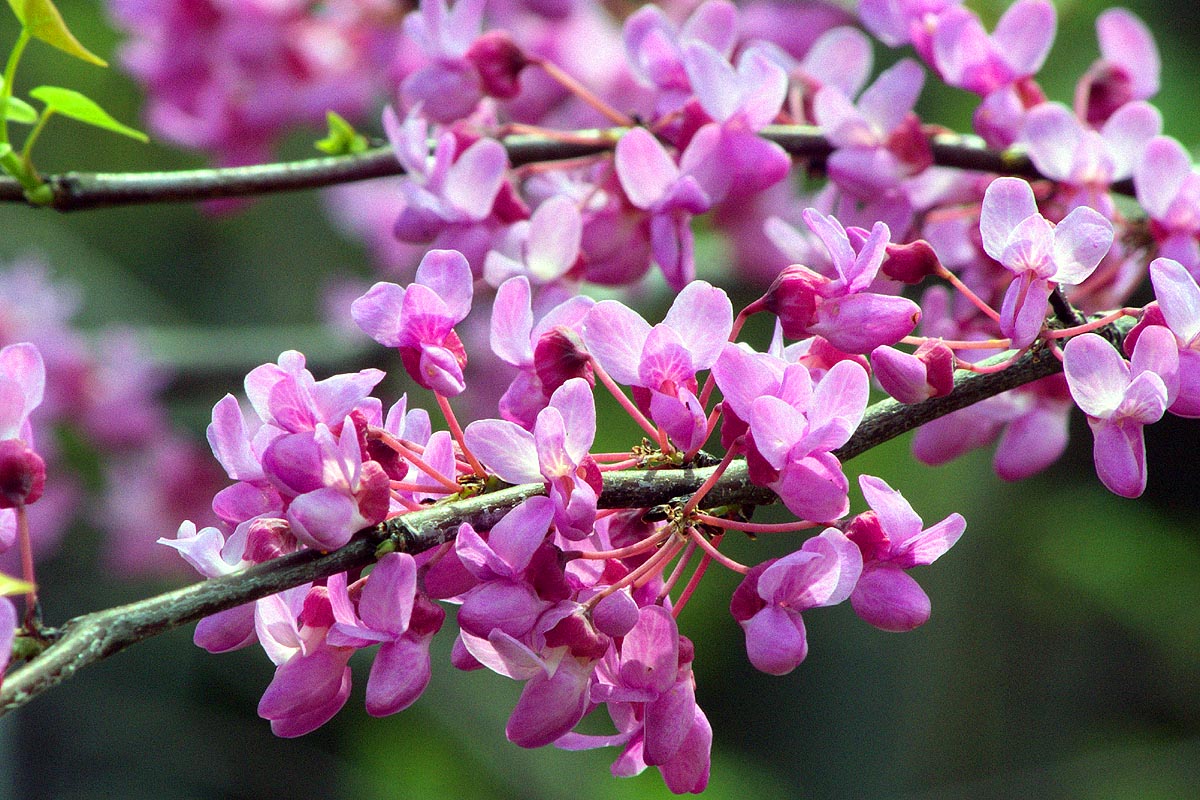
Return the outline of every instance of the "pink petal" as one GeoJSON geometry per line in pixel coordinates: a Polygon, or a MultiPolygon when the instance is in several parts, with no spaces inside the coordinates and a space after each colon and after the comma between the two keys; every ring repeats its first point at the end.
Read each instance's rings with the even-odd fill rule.
{"type": "Polygon", "coordinates": [[[533,365],[533,351],[530,339],[533,323],[533,315],[531,307],[531,291],[528,279],[523,275],[508,279],[498,289],[494,300],[490,326],[490,347],[500,359],[513,366],[521,367],[533,365]]]}
{"type": "Polygon", "coordinates": [[[1061,284],[1076,285],[1087,279],[1108,252],[1113,242],[1113,226],[1107,219],[1091,208],[1080,206],[1071,211],[1055,228],[1053,241],[1054,263],[1057,268],[1051,280],[1061,284]]]}
{"type": "Polygon", "coordinates": [[[1070,340],[1064,348],[1064,369],[1071,395],[1080,409],[1090,416],[1103,419],[1111,415],[1123,397],[1130,380],[1128,365],[1112,345],[1096,334],[1085,333],[1070,340]]]}
{"type": "Polygon", "coordinates": [[[1139,497],[1145,490],[1147,478],[1145,460],[1145,447],[1141,424],[1115,424],[1102,420],[1090,421],[1094,436],[1094,461],[1098,477],[1109,490],[1118,495],[1129,498],[1139,497]]]}
{"type": "Polygon", "coordinates": [[[732,328],[733,314],[731,301],[725,291],[704,281],[692,281],[679,293],[662,322],[677,333],[683,345],[691,352],[694,368],[699,370],[711,367],[728,341],[732,328]]]}
{"type": "Polygon", "coordinates": [[[539,483],[543,481],[539,466],[536,446],[533,434],[514,423],[504,420],[486,419],[473,422],[464,430],[464,439],[469,449],[502,480],[512,484],[539,483]]]}
{"type": "Polygon", "coordinates": [[[473,276],[466,258],[458,250],[431,250],[423,256],[416,272],[415,282],[429,288],[441,301],[449,318],[456,322],[465,318],[470,312],[473,290],[473,276]]]}
{"type": "Polygon", "coordinates": [[[1038,213],[1032,188],[1022,179],[1010,177],[1000,177],[991,182],[986,190],[981,210],[980,231],[985,252],[997,261],[1001,260],[1013,232],[1023,220],[1038,213]]]}
{"type": "Polygon", "coordinates": [[[994,49],[1012,69],[1016,76],[1026,76],[1035,74],[1041,69],[1055,37],[1056,29],[1056,14],[1054,6],[1045,0],[1021,0],[1010,7],[999,20],[992,36],[994,49]]]}
{"type": "Polygon", "coordinates": [[[1193,277],[1179,262],[1170,259],[1158,258],[1150,263],[1149,271],[1156,298],[1169,327],[1182,341],[1189,344],[1200,335],[1200,288],[1193,277]]]}
{"type": "Polygon", "coordinates": [[[472,221],[481,221],[489,215],[504,179],[508,164],[506,151],[500,143],[491,139],[480,139],[465,150],[450,168],[444,188],[445,197],[455,209],[460,211],[472,221]]]}
{"type": "Polygon", "coordinates": [[[924,70],[915,60],[905,58],[881,73],[859,98],[858,107],[864,116],[871,121],[878,133],[884,136],[896,129],[915,105],[923,87],[925,76],[924,70]]]}
{"type": "Polygon", "coordinates": [[[783,675],[790,672],[804,660],[808,649],[803,621],[798,612],[773,605],[769,605],[741,624],[745,632],[748,659],[755,668],[768,674],[783,675]]]}
{"type": "Polygon", "coordinates": [[[376,654],[367,682],[365,702],[367,712],[373,716],[386,716],[403,710],[417,700],[428,684],[431,676],[431,666],[429,652],[429,636],[418,639],[404,637],[395,641],[384,643],[376,654]]]}
{"type": "Polygon", "coordinates": [[[617,301],[605,300],[596,304],[585,317],[582,335],[589,352],[602,367],[616,382],[627,386],[638,385],[639,366],[645,342],[652,327],[636,313],[617,301]]]}
{"type": "Polygon", "coordinates": [[[852,606],[860,618],[872,625],[886,631],[899,632],[910,631],[927,621],[931,608],[929,598],[913,578],[900,568],[887,564],[871,565],[863,572],[858,584],[850,598],[852,606]]]}
{"type": "Polygon", "coordinates": [[[354,301],[351,307],[352,318],[360,328],[379,343],[391,347],[398,347],[401,342],[401,310],[405,293],[405,289],[393,283],[385,282],[378,282],[365,294],[354,301]]]}
{"type": "Polygon", "coordinates": [[[663,146],[650,132],[643,128],[637,127],[622,135],[615,148],[615,166],[622,188],[633,205],[647,211],[665,195],[669,187],[679,179],[679,168],[663,146]]]}
{"type": "Polygon", "coordinates": [[[1097,17],[1096,26],[1101,54],[1106,61],[1122,66],[1131,79],[1133,96],[1139,98],[1147,98],[1158,92],[1161,66],[1158,51],[1151,32],[1139,18],[1124,8],[1111,8],[1104,11],[1097,17]]]}

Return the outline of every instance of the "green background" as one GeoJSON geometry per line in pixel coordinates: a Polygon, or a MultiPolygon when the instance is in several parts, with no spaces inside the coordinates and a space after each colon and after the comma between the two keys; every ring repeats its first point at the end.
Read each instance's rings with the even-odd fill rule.
{"type": "MultiPolygon", "coordinates": [[[[698,698],[716,730],[710,797],[915,798],[1193,798],[1200,787],[1200,548],[1196,426],[1173,418],[1149,429],[1150,491],[1136,504],[1107,494],[1093,477],[1089,431],[1077,415],[1069,455],[1047,473],[1015,486],[993,477],[987,450],[935,470],[915,464],[903,439],[849,463],[848,472],[880,475],[905,494],[929,524],[956,510],[969,520],[965,537],[939,564],[914,572],[933,600],[934,616],[925,627],[901,637],[871,629],[844,606],[805,613],[812,653],[793,674],[775,679],[748,668],[740,631],[727,612],[735,576],[713,569],[682,618],[682,630],[696,642],[698,698]]],[[[459,674],[445,666],[450,637],[438,636],[433,686],[412,710],[380,721],[361,708],[366,660],[356,656],[356,691],[335,721],[301,740],[277,740],[253,711],[273,669],[259,648],[214,657],[190,645],[190,629],[161,636],[88,670],[0,721],[0,798],[480,797],[587,798],[661,797],[667,794],[655,769],[628,781],[607,776],[615,752],[523,751],[503,740],[503,726],[520,687],[493,674],[459,674]]],[[[317,376],[373,364],[393,371],[399,365],[381,348],[332,336],[315,324],[322,288],[337,276],[372,277],[364,251],[331,229],[315,192],[263,199],[235,215],[211,216],[184,205],[65,214],[0,207],[0,258],[40,252],[60,278],[85,286],[84,323],[93,327],[118,320],[151,329],[156,358],[201,369],[172,391],[173,414],[200,437],[213,401],[237,386],[244,371],[291,346],[312,354],[317,376]]],[[[145,596],[166,586],[123,582],[104,574],[96,559],[96,534],[82,526],[40,573],[46,616],[52,621],[145,596]]],[[[1192,4],[1129,3],[1155,30],[1163,56],[1163,89],[1157,99],[1170,133],[1194,150],[1200,136],[1194,89],[1200,42],[1184,20],[1192,4]]],[[[38,147],[43,170],[140,170],[202,165],[200,158],[56,120],[38,147]]],[[[82,66],[35,42],[22,65],[17,90],[49,82],[84,90],[124,122],[138,119],[139,91],[120,71],[82,66]]],[[[1069,102],[1075,79],[1097,55],[1092,21],[1103,3],[1059,3],[1060,35],[1041,80],[1050,98],[1069,102]]],[[[108,57],[118,41],[95,2],[62,2],[65,16],[85,45],[108,57]]],[[[972,99],[952,89],[927,91],[922,116],[965,130],[972,99]]],[[[795,541],[736,541],[730,555],[751,563],[779,554],[795,541]]],[[[286,143],[286,156],[308,155],[310,132],[286,143]]],[[[621,426],[604,424],[608,447],[628,446],[621,426]]],[[[721,243],[702,235],[701,257],[717,258],[721,243]]],[[[0,22],[0,43],[16,37],[13,23],[0,22]]],[[[1005,3],[976,6],[992,21],[1005,3]]]]}

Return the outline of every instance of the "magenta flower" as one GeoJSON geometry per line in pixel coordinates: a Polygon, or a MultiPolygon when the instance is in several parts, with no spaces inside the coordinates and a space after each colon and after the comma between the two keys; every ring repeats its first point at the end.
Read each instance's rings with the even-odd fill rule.
{"type": "Polygon", "coordinates": [[[324,423],[318,423],[314,431],[285,435],[273,440],[263,453],[263,466],[266,477],[286,500],[285,516],[298,540],[311,547],[322,550],[330,550],[344,545],[356,531],[384,520],[388,510],[390,482],[381,465],[371,460],[364,461],[357,428],[352,419],[347,416],[337,436],[324,423]]]}
{"type": "Polygon", "coordinates": [[[1076,90],[1075,112],[1090,125],[1096,127],[1103,125],[1117,109],[1131,101],[1148,99],[1158,92],[1161,66],[1160,57],[1151,32],[1137,16],[1124,8],[1109,8],[1098,15],[1096,24],[1101,56],[1081,79],[1076,90]]]}
{"type": "Polygon", "coordinates": [[[1142,326],[1156,322],[1163,324],[1174,334],[1179,360],[1179,393],[1168,409],[1176,415],[1189,418],[1200,417],[1200,290],[1195,279],[1179,262],[1164,258],[1158,258],[1151,262],[1149,270],[1157,301],[1157,307],[1151,305],[1143,319],[1130,334],[1130,339],[1135,342],[1148,329],[1142,326]]]}
{"type": "Polygon", "coordinates": [[[986,190],[980,217],[980,231],[985,252],[1017,276],[1006,292],[1000,314],[1001,331],[1011,339],[1014,347],[1025,347],[1036,339],[1045,318],[1048,299],[1054,284],[1077,285],[1091,275],[1112,244],[1113,228],[1109,221],[1090,208],[1078,207],[1055,227],[1038,212],[1033,192],[1028,183],[1018,178],[1002,177],[993,181],[986,190]]]}
{"type": "Polygon", "coordinates": [[[662,323],[652,327],[636,313],[617,301],[605,300],[593,307],[584,320],[583,338],[594,359],[617,383],[633,387],[635,399],[644,412],[648,410],[652,420],[663,428],[678,447],[686,451],[699,446],[707,436],[707,418],[697,396],[696,373],[713,366],[732,329],[732,305],[725,292],[703,281],[693,281],[679,293],[662,323]]]}
{"type": "Polygon", "coordinates": [[[499,402],[500,416],[529,430],[533,428],[538,412],[546,406],[552,393],[569,379],[579,377],[594,385],[591,363],[583,344],[581,333],[583,320],[596,301],[581,295],[575,295],[546,312],[535,324],[529,280],[522,275],[507,280],[497,291],[492,310],[490,340],[492,351],[503,361],[518,369],[518,373],[499,402]]]}
{"type": "MultiPolygon", "coordinates": [[[[622,136],[615,149],[614,164],[623,190],[633,205],[650,213],[650,239],[653,256],[660,266],[668,283],[673,289],[680,290],[693,280],[695,270],[692,233],[690,223],[692,215],[702,213],[711,206],[711,199],[694,177],[678,166],[655,137],[643,128],[634,128],[622,136]]],[[[683,157],[683,165],[691,165],[689,155],[695,151],[689,146],[683,157]]]]}
{"type": "Polygon", "coordinates": [[[615,776],[639,775],[649,764],[658,767],[669,789],[674,793],[699,792],[705,788],[709,774],[711,727],[695,700],[694,678],[691,668],[693,647],[689,639],[680,635],[672,614],[662,606],[651,605],[640,608],[636,624],[622,639],[619,650],[611,650],[596,669],[596,682],[591,693],[592,702],[605,702],[618,731],[609,737],[571,733],[554,742],[561,749],[580,750],[606,746],[624,746],[612,768],[615,776]]]}
{"type": "Polygon", "coordinates": [[[430,244],[436,248],[451,245],[458,250],[469,253],[472,262],[487,252],[493,232],[489,226],[494,209],[505,185],[508,160],[503,146],[495,140],[482,138],[465,147],[451,131],[443,131],[437,137],[433,155],[429,153],[430,130],[426,121],[412,114],[401,123],[389,107],[383,117],[385,131],[406,174],[400,184],[405,206],[395,224],[395,235],[404,242],[430,244]]]}
{"type": "Polygon", "coordinates": [[[527,636],[539,618],[553,603],[540,597],[527,571],[547,537],[554,512],[553,502],[544,497],[532,497],[511,511],[487,533],[486,541],[468,522],[461,525],[455,541],[455,551],[462,565],[479,583],[465,593],[457,622],[465,632],[486,639],[494,629],[517,638],[527,636]]]}
{"type": "Polygon", "coordinates": [[[1150,140],[1162,131],[1161,113],[1143,100],[1125,104],[1108,118],[1098,131],[1088,127],[1069,109],[1060,103],[1044,103],[1029,110],[1018,139],[1028,148],[1030,158],[1042,174],[1063,184],[1061,204],[1068,209],[1083,206],[1093,207],[1105,217],[1114,218],[1115,210],[1109,192],[1112,183],[1131,176],[1150,140]]]}
{"type": "Polygon", "coordinates": [[[1200,270],[1200,244],[1196,241],[1200,231],[1200,172],[1193,167],[1191,156],[1176,139],[1157,135],[1147,143],[1133,175],[1137,199],[1152,221],[1150,231],[1157,243],[1159,256],[1179,261],[1190,270],[1200,270]]]}
{"type": "Polygon", "coordinates": [[[347,647],[332,647],[325,642],[326,634],[335,621],[326,586],[303,585],[260,600],[255,605],[255,624],[259,640],[277,669],[258,706],[258,715],[271,721],[271,729],[275,735],[288,738],[303,735],[321,726],[335,715],[348,698],[351,687],[351,672],[346,663],[355,649],[347,647]]]}
{"type": "Polygon", "coordinates": [[[337,647],[363,648],[377,643],[381,645],[373,662],[366,689],[366,710],[374,716],[385,716],[402,710],[412,704],[425,689],[431,676],[429,647],[433,636],[440,628],[446,613],[417,591],[417,566],[409,554],[390,553],[383,556],[372,570],[360,592],[354,597],[348,590],[344,572],[329,578],[329,597],[335,621],[326,637],[327,644],[337,647]]]}
{"type": "Polygon", "coordinates": [[[953,389],[953,374],[956,361],[952,350],[940,341],[930,340],[920,346],[915,353],[907,353],[888,346],[877,347],[871,354],[871,364],[874,376],[884,390],[901,403],[917,403],[929,398],[948,395],[953,389]]]}
{"type": "Polygon", "coordinates": [[[1040,70],[1054,40],[1056,29],[1056,14],[1054,6],[1046,0],[1018,0],[1002,15],[991,37],[986,33],[977,15],[960,7],[949,9],[938,16],[932,42],[933,61],[946,83],[985,96],[1005,86],[1035,74],[1040,70]]]}
{"type": "Polygon", "coordinates": [[[381,344],[398,348],[406,370],[418,384],[446,397],[456,396],[466,388],[462,372],[467,359],[462,343],[453,328],[469,314],[473,293],[473,279],[470,267],[461,253],[451,250],[431,250],[424,256],[417,270],[414,282],[407,287],[385,282],[376,283],[368,292],[354,302],[351,309],[352,316],[361,329],[381,344]]]}
{"type": "Polygon", "coordinates": [[[626,19],[622,33],[629,69],[639,81],[656,89],[659,94],[655,109],[661,115],[677,109],[690,97],[692,88],[683,62],[683,47],[692,42],[705,42],[725,57],[731,53],[737,36],[737,7],[725,0],[708,0],[697,7],[681,28],[673,24],[661,8],[645,4],[626,19]]]}
{"type": "Polygon", "coordinates": [[[859,548],[837,529],[828,527],[819,535],[811,538],[797,551],[785,557],[769,561],[752,568],[731,598],[731,613],[745,631],[748,660],[759,670],[774,675],[787,674],[805,659],[808,649],[805,628],[801,615],[805,609],[838,604],[850,596],[863,570],[863,559],[859,548]]]}
{"type": "Polygon", "coordinates": [[[539,206],[528,221],[521,220],[508,227],[503,246],[487,254],[483,269],[484,280],[496,288],[510,278],[519,275],[525,276],[533,283],[539,285],[565,280],[575,267],[579,258],[582,233],[582,217],[574,201],[565,195],[554,195],[539,206]]]}
{"type": "Polygon", "coordinates": [[[1162,326],[1150,326],[1143,330],[1136,343],[1131,362],[1126,362],[1108,342],[1096,334],[1086,333],[1072,339],[1064,349],[1064,370],[1074,402],[1086,413],[1095,439],[1094,458],[1097,475],[1109,490],[1121,496],[1132,498],[1142,495],[1147,480],[1143,426],[1158,421],[1174,400],[1177,392],[1179,362],[1177,345],[1171,332],[1162,326]]]}
{"type": "Polygon", "coordinates": [[[596,415],[591,388],[583,378],[571,378],[552,394],[548,406],[538,413],[532,433],[513,422],[505,420],[479,420],[469,424],[465,432],[465,440],[471,451],[501,479],[512,484],[519,484],[545,481],[554,506],[554,522],[560,533],[570,540],[582,540],[591,534],[595,523],[596,505],[601,485],[599,470],[589,455],[596,431],[596,415]]]}
{"type": "Polygon", "coordinates": [[[486,0],[456,0],[452,7],[448,7],[446,0],[421,0],[418,9],[409,13],[404,20],[404,33],[423,50],[431,62],[406,77],[400,89],[401,95],[409,108],[418,106],[432,118],[440,122],[450,123],[468,116],[474,109],[484,94],[479,72],[468,56],[472,45],[482,32],[482,19],[486,0]]]}
{"type": "Polygon", "coordinates": [[[926,62],[932,62],[932,37],[941,16],[961,4],[961,0],[861,0],[858,9],[859,16],[864,26],[873,34],[890,47],[896,47],[910,43],[926,62]]]}
{"type": "Polygon", "coordinates": [[[780,111],[786,95],[788,79],[784,70],[759,48],[752,46],[742,52],[735,69],[723,55],[706,43],[695,41],[684,47],[684,61],[696,100],[713,122],[700,128],[688,143],[683,166],[685,171],[693,175],[713,203],[733,197],[742,198],[761,191],[783,179],[791,168],[790,158],[780,146],[757,136],[757,132],[773,121],[780,111]]]}
{"type": "Polygon", "coordinates": [[[838,88],[829,85],[817,93],[813,102],[813,116],[836,148],[828,163],[830,177],[842,188],[857,198],[872,200],[883,194],[899,193],[902,181],[922,171],[932,163],[932,155],[918,120],[912,112],[924,84],[924,70],[914,60],[904,59],[883,72],[862,94],[856,104],[838,88]]]}
{"type": "Polygon", "coordinates": [[[884,630],[900,632],[911,630],[927,621],[930,614],[929,597],[905,571],[914,566],[930,564],[947,551],[962,535],[966,522],[957,512],[925,530],[923,522],[904,497],[879,478],[861,475],[858,481],[871,511],[856,515],[847,530],[847,535],[862,551],[863,571],[850,597],[855,612],[868,623],[884,630]]]}
{"type": "Polygon", "coordinates": [[[843,361],[833,366],[812,392],[810,401],[801,409],[778,397],[764,396],[754,401],[750,409],[749,428],[753,439],[751,456],[761,457],[764,464],[751,463],[752,478],[756,483],[767,486],[777,493],[788,508],[801,519],[823,522],[839,518],[848,511],[848,483],[837,458],[829,452],[845,444],[856,429],[865,410],[869,392],[869,380],[864,369],[855,362],[843,361]]]}
{"type": "Polygon", "coordinates": [[[879,346],[894,344],[912,331],[921,316],[919,306],[904,297],[869,292],[883,261],[890,232],[884,223],[876,222],[867,238],[855,247],[839,222],[812,209],[804,211],[804,221],[821,240],[830,254],[837,277],[829,279],[802,265],[794,265],[783,271],[761,301],[762,306],[779,317],[786,336],[797,339],[819,334],[837,348],[848,353],[867,353],[879,346]]]}

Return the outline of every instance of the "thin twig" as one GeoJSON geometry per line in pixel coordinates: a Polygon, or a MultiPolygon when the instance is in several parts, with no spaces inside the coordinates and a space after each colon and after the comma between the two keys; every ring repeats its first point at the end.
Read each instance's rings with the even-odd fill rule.
{"type": "MultiPolygon", "coordinates": [[[[61,211],[168,202],[185,202],[244,197],[325,187],[362,180],[404,174],[390,147],[378,147],[356,154],[238,167],[138,173],[101,173],[71,172],[43,176],[54,196],[50,206],[61,211]]],[[[626,128],[570,132],[570,136],[521,133],[502,138],[512,166],[578,158],[610,151],[626,128]]],[[[1016,150],[997,151],[980,146],[975,138],[939,132],[930,139],[935,164],[963,169],[1012,175],[1033,179],[1042,178],[1027,156],[1016,150]]],[[[781,125],[765,127],[759,134],[798,158],[820,167],[834,149],[818,128],[810,126],[781,125]]],[[[22,186],[12,178],[0,177],[0,202],[27,202],[22,186]]],[[[1126,180],[1113,186],[1114,191],[1132,195],[1132,184],[1126,180]]]]}

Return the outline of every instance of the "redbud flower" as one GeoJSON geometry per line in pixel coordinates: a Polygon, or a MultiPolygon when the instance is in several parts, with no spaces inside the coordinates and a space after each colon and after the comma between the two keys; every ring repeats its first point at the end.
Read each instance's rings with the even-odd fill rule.
{"type": "Polygon", "coordinates": [[[933,61],[946,83],[982,95],[986,95],[1039,71],[1052,45],[1056,30],[1056,13],[1053,5],[1046,0],[1018,0],[1003,14],[991,36],[986,33],[977,15],[960,7],[949,9],[938,17],[933,36],[933,61]]]}
{"type": "Polygon", "coordinates": [[[767,481],[758,473],[751,478],[776,492],[790,510],[800,518],[822,522],[839,518],[848,511],[848,484],[837,458],[830,452],[844,444],[856,429],[865,410],[869,389],[869,382],[865,370],[855,362],[843,361],[836,364],[817,385],[805,407],[801,409],[778,397],[766,396],[758,398],[751,407],[749,422],[754,452],[767,464],[767,481]]]}
{"type": "Polygon", "coordinates": [[[376,283],[368,292],[353,303],[351,313],[359,327],[383,345],[399,349],[403,363],[410,376],[420,385],[444,396],[456,396],[466,388],[462,372],[467,360],[461,341],[452,328],[469,314],[473,293],[473,279],[470,267],[461,253],[451,250],[432,250],[425,255],[417,269],[415,281],[407,287],[385,282],[376,283]]]}
{"type": "Polygon", "coordinates": [[[697,396],[696,372],[713,366],[732,329],[732,305],[725,292],[703,281],[693,281],[677,296],[663,322],[652,327],[636,313],[617,301],[605,300],[593,307],[585,318],[583,337],[589,351],[604,370],[617,382],[634,388],[635,399],[668,434],[678,447],[685,450],[700,446],[707,436],[707,418],[697,396]]]}
{"type": "Polygon", "coordinates": [[[545,407],[552,393],[570,378],[578,377],[594,385],[591,363],[581,337],[583,320],[596,301],[581,295],[575,295],[546,312],[535,324],[532,303],[530,282],[524,275],[507,280],[497,291],[492,310],[490,341],[493,352],[503,361],[518,369],[518,373],[500,401],[499,410],[503,418],[517,423],[528,430],[532,429],[538,412],[545,407]]]}
{"type": "Polygon", "coordinates": [[[332,647],[326,643],[325,636],[335,621],[326,587],[305,584],[258,601],[255,605],[255,624],[259,640],[276,667],[275,675],[262,696],[258,708],[259,716],[271,721],[272,732],[278,736],[290,738],[311,732],[332,718],[346,702],[351,688],[351,672],[347,663],[355,649],[347,647],[332,647]]]}
{"type": "Polygon", "coordinates": [[[335,622],[325,638],[331,646],[359,648],[380,644],[371,668],[366,689],[366,709],[372,716],[383,716],[398,712],[415,702],[428,684],[431,674],[429,647],[433,636],[441,626],[446,613],[417,592],[417,569],[414,558],[408,554],[390,553],[379,559],[354,602],[346,584],[345,572],[329,578],[329,597],[335,622]]]}
{"type": "Polygon", "coordinates": [[[490,284],[497,287],[512,276],[523,275],[538,285],[564,280],[577,264],[583,227],[582,217],[574,201],[565,195],[554,195],[539,206],[528,221],[518,221],[508,228],[501,248],[487,253],[483,269],[484,278],[490,284]]]}
{"type": "Polygon", "coordinates": [[[912,110],[924,84],[924,70],[914,60],[904,59],[883,72],[862,94],[856,104],[836,87],[828,86],[819,91],[813,101],[814,117],[837,149],[830,157],[828,166],[831,178],[842,188],[859,198],[870,200],[899,190],[902,181],[922,171],[932,163],[932,154],[912,110]]]}
{"type": "Polygon", "coordinates": [[[811,538],[797,551],[785,557],[765,562],[751,569],[734,593],[731,602],[731,613],[745,631],[748,660],[758,669],[769,674],[780,675],[787,674],[803,661],[808,651],[805,628],[800,612],[810,608],[838,604],[849,597],[863,569],[862,555],[858,547],[836,528],[827,528],[819,535],[811,538]]]}
{"type": "MultiPolygon", "coordinates": [[[[1179,393],[1169,409],[1172,413],[1184,417],[1200,417],[1200,288],[1193,277],[1179,262],[1164,258],[1158,258],[1151,262],[1149,270],[1157,301],[1157,308],[1162,321],[1174,336],[1179,358],[1179,393]]],[[[1147,329],[1141,323],[1129,335],[1135,343],[1147,329]]],[[[1150,317],[1154,306],[1150,307],[1146,316],[1150,317]]]]}
{"type": "Polygon", "coordinates": [[[901,403],[917,403],[929,398],[948,395],[953,389],[954,354],[952,350],[940,341],[930,340],[919,347],[915,353],[909,354],[888,346],[877,347],[871,354],[871,363],[874,376],[885,391],[901,403]]]}
{"type": "Polygon", "coordinates": [[[847,535],[861,550],[864,564],[862,573],[850,597],[853,608],[862,619],[883,630],[903,632],[925,623],[930,613],[929,597],[905,571],[913,566],[930,564],[947,551],[961,537],[966,523],[962,516],[955,513],[927,529],[923,529],[923,522],[903,496],[879,478],[861,475],[858,481],[871,511],[855,516],[847,530],[847,535]]]}
{"type": "Polygon", "coordinates": [[[1096,20],[1101,56],[1081,79],[1076,90],[1075,105],[1077,114],[1090,125],[1098,127],[1108,120],[1116,110],[1130,101],[1147,99],[1158,92],[1161,64],[1158,51],[1151,32],[1137,16],[1123,8],[1110,8],[1100,13],[1096,20]]]}
{"type": "Polygon", "coordinates": [[[1091,208],[1078,207],[1055,227],[1038,212],[1033,192],[1028,183],[1018,178],[1001,177],[993,181],[985,192],[980,219],[980,231],[985,252],[1018,277],[1009,286],[1002,305],[1000,324],[1002,332],[1012,338],[1013,347],[1025,347],[1034,341],[1042,327],[1052,283],[1076,286],[1091,275],[1112,244],[1113,230],[1110,222],[1091,208]]]}
{"type": "Polygon", "coordinates": [[[471,451],[501,479],[514,484],[545,481],[554,504],[554,522],[560,533],[570,540],[582,540],[591,534],[595,523],[596,505],[601,485],[598,469],[588,454],[596,432],[596,415],[591,388],[583,378],[572,378],[554,392],[547,407],[538,413],[532,433],[512,422],[504,420],[479,420],[470,424],[465,431],[465,440],[471,451]]]}
{"type": "Polygon", "coordinates": [[[894,344],[912,331],[920,317],[920,308],[904,297],[874,293],[869,290],[881,266],[890,232],[884,223],[877,221],[868,237],[857,249],[853,247],[846,231],[836,219],[808,208],[804,213],[804,220],[821,240],[830,254],[837,277],[832,280],[802,265],[793,265],[782,272],[760,302],[766,309],[780,317],[785,335],[791,338],[802,338],[815,334],[822,336],[839,349],[849,353],[866,353],[881,345],[894,344]]]}
{"type": "MultiPolygon", "coordinates": [[[[668,283],[673,289],[680,290],[694,278],[693,238],[690,223],[692,215],[707,211],[712,201],[694,177],[684,171],[685,166],[678,166],[655,137],[643,128],[635,128],[622,136],[615,148],[614,165],[622,187],[631,204],[650,213],[650,237],[652,253],[662,269],[668,283]]],[[[690,146],[683,156],[683,165],[691,165],[693,150],[690,146]]]]}
{"type": "Polygon", "coordinates": [[[1028,148],[1030,158],[1042,174],[1063,184],[1061,203],[1068,209],[1085,206],[1093,208],[1106,217],[1113,218],[1115,210],[1109,191],[1111,184],[1132,175],[1148,142],[1162,131],[1161,113],[1143,100],[1124,104],[1097,131],[1085,126],[1072,111],[1060,103],[1044,103],[1030,110],[1026,116],[1019,138],[1028,148]]]}
{"type": "Polygon", "coordinates": [[[1176,260],[1190,270],[1200,270],[1200,244],[1196,241],[1200,230],[1200,172],[1193,167],[1191,156],[1176,139],[1158,135],[1147,143],[1133,175],[1137,199],[1151,220],[1150,231],[1157,243],[1159,256],[1176,260]]]}
{"type": "Polygon", "coordinates": [[[1072,339],[1064,349],[1064,370],[1073,399],[1086,414],[1095,439],[1094,458],[1097,475],[1109,490],[1124,497],[1138,497],[1144,491],[1147,479],[1142,426],[1158,421],[1174,400],[1178,386],[1178,350],[1172,332],[1161,326],[1151,326],[1143,330],[1135,345],[1131,363],[1126,361],[1106,340],[1096,334],[1086,333],[1072,339]]]}

